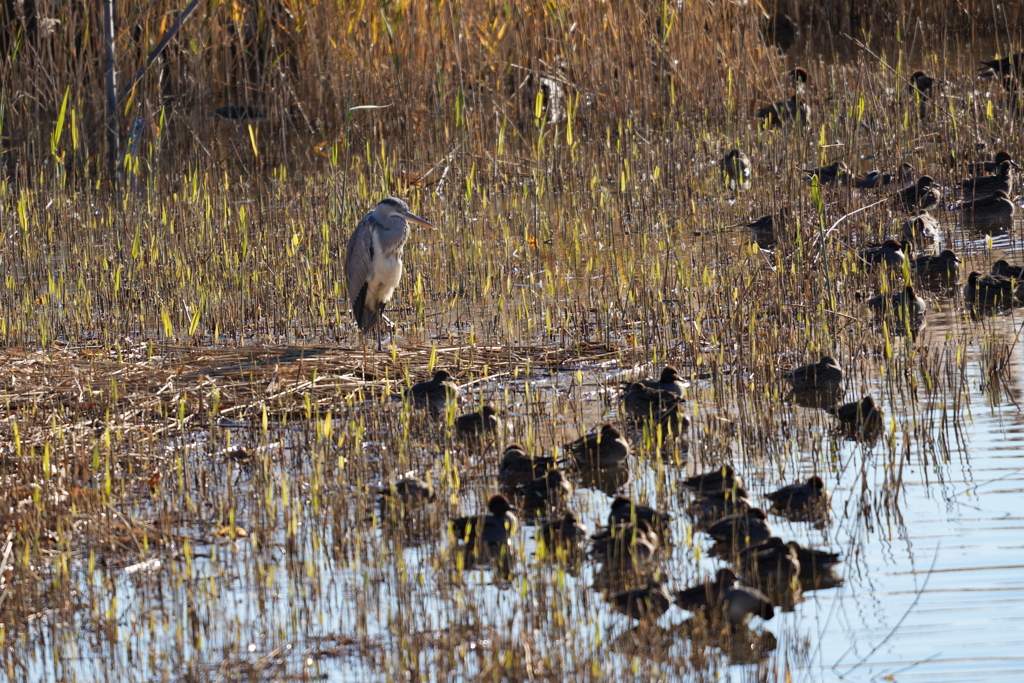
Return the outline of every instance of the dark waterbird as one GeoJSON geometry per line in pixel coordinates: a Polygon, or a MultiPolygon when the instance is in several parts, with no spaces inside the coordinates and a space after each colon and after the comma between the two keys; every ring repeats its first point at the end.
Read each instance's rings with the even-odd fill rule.
{"type": "Polygon", "coordinates": [[[726,463],[720,467],[707,472],[689,477],[682,482],[686,488],[702,493],[714,494],[743,488],[742,478],[735,471],[731,464],[726,463]]]}
{"type": "Polygon", "coordinates": [[[772,529],[767,520],[765,512],[759,508],[754,508],[719,520],[705,530],[707,534],[717,541],[726,544],[735,544],[746,545],[772,536],[772,529]]]}
{"type": "Polygon", "coordinates": [[[1019,77],[1021,74],[1021,70],[1024,65],[1024,52],[1010,55],[997,59],[988,61],[982,60],[981,62],[982,66],[979,70],[979,75],[986,77],[991,77],[997,74],[1003,76],[1014,76],[1019,77]]]}
{"type": "Polygon", "coordinates": [[[589,433],[565,446],[576,465],[582,468],[605,468],[617,465],[626,459],[630,451],[629,444],[618,430],[610,424],[605,424],[599,430],[589,433]]]}
{"type": "Polygon", "coordinates": [[[910,84],[908,88],[912,94],[916,93],[920,95],[922,99],[930,97],[935,82],[935,78],[928,76],[923,70],[917,70],[910,75],[910,84]]]}
{"type": "Polygon", "coordinates": [[[941,188],[935,184],[932,177],[926,175],[918,178],[917,183],[898,192],[893,195],[893,204],[898,209],[913,211],[920,209],[927,209],[937,204],[942,198],[941,188]]]}
{"type": "Polygon", "coordinates": [[[506,447],[498,471],[498,479],[501,484],[508,487],[512,487],[532,481],[545,475],[549,469],[556,469],[556,459],[549,457],[530,457],[521,445],[514,443],[506,447]]]}
{"type": "Polygon", "coordinates": [[[781,512],[798,513],[805,512],[812,508],[819,508],[827,505],[830,499],[830,493],[827,489],[823,480],[819,476],[815,475],[808,478],[805,482],[785,486],[773,492],[766,494],[766,498],[772,502],[772,509],[781,512]]]}
{"type": "Polygon", "coordinates": [[[966,169],[968,176],[981,176],[996,173],[1003,162],[1008,161],[1016,168],[1020,168],[1012,159],[1011,155],[1005,151],[1000,151],[995,156],[993,160],[977,162],[967,165],[966,169]]]}
{"type": "Polygon", "coordinates": [[[574,512],[568,511],[561,518],[547,522],[540,526],[538,532],[540,537],[549,548],[558,545],[576,543],[586,538],[588,533],[587,527],[579,521],[574,512]]]}
{"type": "Polygon", "coordinates": [[[962,260],[951,250],[946,249],[934,256],[920,256],[914,259],[911,270],[924,279],[940,280],[949,284],[955,284],[958,280],[961,268],[962,260]]]}
{"type": "Polygon", "coordinates": [[[993,195],[1000,190],[1009,196],[1014,186],[1015,172],[1011,161],[1007,160],[1002,162],[995,174],[965,179],[961,182],[962,197],[964,201],[970,201],[993,195]]]}
{"type": "Polygon", "coordinates": [[[1015,211],[1015,206],[1006,192],[1000,189],[988,196],[970,201],[965,201],[961,203],[959,208],[964,220],[980,223],[1003,221],[1009,222],[1013,218],[1015,211]]]}
{"type": "Polygon", "coordinates": [[[728,620],[733,626],[746,626],[754,616],[758,616],[765,620],[771,620],[774,616],[774,608],[770,599],[763,593],[755,588],[734,583],[732,587],[724,593],[720,607],[728,620]]]}
{"type": "Polygon", "coordinates": [[[1024,273],[1024,266],[1018,266],[1009,264],[1006,260],[1000,259],[995,262],[991,268],[990,275],[999,276],[1021,280],[1024,273]]]}
{"type": "Polygon", "coordinates": [[[631,474],[628,461],[623,461],[615,465],[602,468],[580,467],[573,473],[579,478],[579,486],[583,488],[590,488],[613,497],[619,493],[631,480],[631,474]]]}
{"type": "Polygon", "coordinates": [[[406,506],[432,502],[436,499],[432,485],[423,479],[410,475],[392,481],[388,487],[378,490],[385,504],[389,500],[406,506]]]}
{"type": "Polygon", "coordinates": [[[914,182],[915,169],[911,164],[903,162],[895,175],[877,170],[873,170],[857,176],[853,179],[854,186],[858,189],[871,189],[892,184],[897,183],[902,187],[914,182]]]}
{"type": "Polygon", "coordinates": [[[742,575],[751,582],[766,583],[778,586],[787,584],[800,576],[801,570],[796,542],[785,543],[779,537],[770,537],[764,541],[746,547],[738,553],[738,562],[742,575]]]}
{"type": "Polygon", "coordinates": [[[914,324],[918,323],[926,315],[927,305],[924,299],[917,295],[912,285],[906,285],[902,291],[875,296],[868,300],[867,305],[879,316],[895,315],[897,319],[914,324]]]}
{"type": "Polygon", "coordinates": [[[788,100],[763,106],[755,113],[762,127],[777,127],[795,122],[802,126],[809,125],[810,108],[801,96],[809,80],[809,73],[802,67],[797,67],[786,73],[796,93],[788,100]]]}
{"type": "Polygon", "coordinates": [[[890,268],[901,269],[905,260],[912,252],[912,243],[906,240],[900,242],[893,240],[887,240],[880,244],[871,244],[859,252],[859,256],[868,264],[872,266],[883,265],[890,268]]]}
{"type": "Polygon", "coordinates": [[[892,180],[892,176],[888,174],[884,174],[878,170],[872,170],[862,174],[859,174],[853,178],[853,186],[858,189],[874,189],[886,184],[892,180]]]}
{"type": "Polygon", "coordinates": [[[671,516],[665,513],[643,505],[635,505],[630,498],[623,496],[617,496],[612,503],[608,518],[608,527],[613,527],[621,523],[627,522],[646,521],[657,531],[663,529],[671,520],[671,516]]]}
{"type": "Polygon", "coordinates": [[[469,550],[481,544],[489,546],[496,546],[507,544],[514,535],[518,526],[518,520],[515,514],[514,509],[507,499],[501,495],[495,495],[490,498],[487,505],[488,513],[479,515],[455,518],[451,520],[452,533],[455,538],[464,542],[469,550]]]}
{"type": "Polygon", "coordinates": [[[839,181],[849,177],[850,173],[849,169],[844,162],[840,160],[829,165],[811,169],[800,169],[805,175],[805,182],[811,182],[812,178],[817,176],[819,185],[831,185],[835,184],[839,181]]]}
{"type": "Polygon", "coordinates": [[[854,431],[876,429],[880,428],[882,423],[882,412],[870,395],[866,395],[861,399],[835,407],[826,408],[826,412],[834,416],[845,426],[854,431]]]}
{"type": "MultiPolygon", "coordinates": [[[[409,236],[409,221],[434,229],[433,225],[412,213],[405,201],[390,196],[382,201],[360,221],[348,242],[345,264],[345,274],[353,316],[361,332],[365,334],[377,327],[381,319],[389,329],[393,325],[383,314],[385,306],[391,298],[401,278],[403,250],[409,236]]],[[[381,345],[378,327],[378,350],[381,345]]]]}
{"type": "Polygon", "coordinates": [[[644,588],[623,591],[612,594],[608,598],[608,602],[615,611],[636,620],[647,621],[654,621],[661,617],[669,608],[672,603],[671,597],[660,581],[649,582],[644,588]]]}
{"type": "Polygon", "coordinates": [[[686,386],[681,377],[676,367],[669,365],[662,370],[658,380],[648,379],[641,382],[644,386],[654,389],[665,391],[681,396],[686,386]]]}
{"type": "Polygon", "coordinates": [[[573,486],[563,472],[557,469],[550,470],[543,476],[521,484],[515,488],[515,497],[521,501],[521,507],[528,509],[534,509],[550,504],[557,504],[565,500],[573,492],[573,486]]]}
{"type": "Polygon", "coordinates": [[[621,397],[621,401],[627,415],[636,422],[648,420],[656,422],[660,421],[667,411],[676,409],[680,400],[678,394],[665,390],[646,386],[640,382],[632,382],[626,388],[621,397]]]}
{"type": "Polygon", "coordinates": [[[733,571],[729,569],[720,569],[715,582],[677,592],[674,597],[677,605],[684,609],[691,611],[705,610],[714,616],[721,614],[732,626],[746,626],[755,615],[767,620],[774,618],[774,609],[770,600],[761,592],[754,588],[741,585],[733,571]]]}
{"type": "Polygon", "coordinates": [[[933,244],[941,239],[938,220],[928,212],[926,211],[904,221],[901,227],[901,233],[904,239],[919,245],[928,245],[933,244]]]}
{"type": "Polygon", "coordinates": [[[805,584],[804,589],[815,589],[831,587],[840,583],[840,579],[833,574],[833,569],[841,560],[841,556],[837,553],[815,549],[807,548],[795,541],[783,542],[779,537],[771,537],[756,544],[752,544],[741,551],[741,555],[754,552],[759,553],[771,548],[781,549],[786,547],[789,552],[795,554],[795,558],[799,568],[797,576],[801,582],[805,584]]]}
{"type": "Polygon", "coordinates": [[[679,591],[675,591],[673,597],[676,605],[685,610],[695,612],[708,609],[720,604],[726,592],[736,584],[738,579],[733,570],[726,568],[718,569],[714,581],[709,577],[702,583],[679,591]]]}
{"type": "Polygon", "coordinates": [[[497,431],[501,425],[495,408],[489,405],[485,405],[477,411],[459,416],[455,421],[456,432],[460,437],[468,439],[479,438],[497,431]]]}
{"type": "Polygon", "coordinates": [[[810,109],[806,102],[794,95],[789,100],[766,105],[760,108],[756,113],[761,126],[770,128],[779,127],[785,124],[790,124],[795,122],[802,127],[809,124],[810,109]]]}
{"type": "Polygon", "coordinates": [[[660,537],[649,522],[645,520],[639,520],[634,523],[621,523],[597,531],[592,537],[591,555],[609,564],[620,565],[631,563],[639,566],[648,562],[652,559],[660,544],[660,537]]]}
{"type": "Polygon", "coordinates": [[[449,403],[458,403],[459,387],[453,380],[452,376],[445,370],[437,370],[431,380],[422,381],[413,385],[410,391],[415,408],[425,408],[434,413],[446,412],[449,403]]]}
{"type": "Polygon", "coordinates": [[[976,270],[969,274],[963,293],[965,302],[970,305],[984,306],[999,305],[1010,305],[1024,296],[1024,283],[1019,283],[1016,279],[993,275],[984,276],[976,270]]]}
{"type": "Polygon", "coordinates": [[[800,579],[812,579],[816,574],[820,574],[829,570],[841,561],[841,555],[837,553],[807,548],[794,541],[790,541],[788,545],[796,551],[798,560],[800,564],[800,579]]]}
{"type": "Polygon", "coordinates": [[[794,391],[815,391],[837,389],[841,386],[843,378],[843,371],[838,362],[830,356],[822,356],[818,363],[810,364],[798,367],[784,374],[783,378],[790,383],[794,391]]]}
{"type": "Polygon", "coordinates": [[[909,91],[918,103],[918,117],[924,120],[928,115],[928,108],[931,100],[933,88],[937,80],[927,75],[924,71],[918,70],[911,75],[910,80],[909,91]]]}
{"type": "Polygon", "coordinates": [[[702,528],[725,517],[744,512],[754,507],[748,496],[746,489],[740,487],[716,492],[702,492],[687,506],[687,511],[693,519],[695,528],[702,528]]]}
{"type": "Polygon", "coordinates": [[[787,224],[789,216],[789,212],[788,207],[782,207],[776,215],[769,214],[756,219],[744,226],[750,229],[753,237],[758,244],[769,246],[776,242],[776,230],[784,230],[787,224]]]}

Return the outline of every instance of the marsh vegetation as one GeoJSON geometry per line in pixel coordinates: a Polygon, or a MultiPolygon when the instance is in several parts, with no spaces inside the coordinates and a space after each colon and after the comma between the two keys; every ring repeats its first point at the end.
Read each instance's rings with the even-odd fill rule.
{"type": "MultiPolygon", "coordinates": [[[[1022,11],[1013,5],[884,2],[840,13],[804,3],[321,3],[255,0],[203,4],[116,107],[117,172],[108,169],[100,7],[7,3],[0,74],[0,618],[0,668],[9,680],[875,680],[1005,680],[1021,672],[1022,552],[1015,540],[1022,511],[1021,322],[1015,278],[963,292],[969,273],[1023,262],[1018,222],[961,205],[972,164],[1023,153],[1017,72],[978,78],[979,61],[1020,52],[1022,11]],[[660,599],[763,560],[770,549],[721,548],[704,531],[735,498],[707,501],[686,480],[730,463],[777,537],[842,557],[840,563],[808,581],[780,569],[762,586],[774,607],[738,627],[660,599]],[[412,233],[382,352],[355,329],[342,269],[346,239],[364,214],[392,194],[440,229],[412,233]],[[494,556],[466,547],[474,525],[448,521],[483,513],[491,496],[505,492],[524,513],[539,493],[503,481],[498,468],[510,443],[566,468],[549,505],[538,504],[494,556]],[[546,529],[568,511],[594,535],[619,495],[671,517],[631,531],[628,551],[612,531],[601,552],[549,542],[577,532],[573,519],[546,529]],[[461,403],[433,413],[417,409],[406,390],[443,369],[461,386],[461,403]],[[629,445],[629,452],[567,457],[562,446],[609,423],[629,445]],[[794,395],[792,370],[829,355],[843,370],[840,382],[794,395]],[[808,511],[771,492],[817,476],[832,498],[808,511]],[[629,382],[656,377],[671,363],[685,384],[679,399],[651,399],[629,382]],[[467,436],[457,417],[493,405],[497,430],[467,436]],[[587,457],[620,460],[616,467],[586,468],[587,457]]],[[[116,4],[116,71],[133,75],[179,12],[177,3],[116,4]]],[[[1005,197],[1020,212],[1016,186],[1005,197]]]]}

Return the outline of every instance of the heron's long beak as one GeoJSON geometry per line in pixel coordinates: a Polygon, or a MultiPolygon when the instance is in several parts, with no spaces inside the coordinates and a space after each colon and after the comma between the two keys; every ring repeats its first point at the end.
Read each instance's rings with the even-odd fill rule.
{"type": "Polygon", "coordinates": [[[437,229],[434,225],[422,218],[421,218],[411,212],[407,211],[403,213],[404,217],[408,220],[433,230],[437,229]]]}

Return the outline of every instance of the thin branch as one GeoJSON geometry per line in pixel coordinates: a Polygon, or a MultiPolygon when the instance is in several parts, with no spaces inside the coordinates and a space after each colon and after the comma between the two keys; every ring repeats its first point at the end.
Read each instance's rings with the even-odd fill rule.
{"type": "Polygon", "coordinates": [[[194,12],[202,0],[191,0],[175,21],[165,32],[159,43],[149,55],[144,65],[140,67],[133,77],[117,96],[117,103],[120,104],[142,78],[150,66],[171,41],[184,23],[194,12]]]}

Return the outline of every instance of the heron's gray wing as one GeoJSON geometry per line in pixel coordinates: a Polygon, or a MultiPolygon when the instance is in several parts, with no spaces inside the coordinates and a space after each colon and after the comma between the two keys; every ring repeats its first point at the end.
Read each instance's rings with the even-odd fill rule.
{"type": "Polygon", "coordinates": [[[345,265],[345,273],[349,297],[354,318],[362,331],[368,331],[377,322],[377,311],[368,309],[365,302],[373,255],[372,230],[372,216],[368,214],[359,223],[348,242],[345,265]]]}

